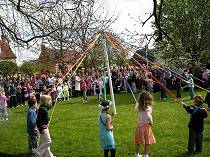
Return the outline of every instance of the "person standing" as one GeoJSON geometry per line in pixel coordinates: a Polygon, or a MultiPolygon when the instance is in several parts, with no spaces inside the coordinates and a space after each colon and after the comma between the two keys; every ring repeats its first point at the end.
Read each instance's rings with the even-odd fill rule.
{"type": "Polygon", "coordinates": [[[4,88],[0,88],[0,106],[2,117],[0,117],[2,120],[8,120],[7,103],[8,99],[5,95],[5,93],[3,89],[4,88]]]}
{"type": "Polygon", "coordinates": [[[67,77],[67,82],[69,93],[69,100],[70,98],[71,100],[73,91],[72,86],[72,76],[70,75],[68,76],[67,77]]]}
{"type": "Polygon", "coordinates": [[[160,87],[160,90],[161,94],[160,98],[164,100],[167,99],[166,90],[165,89],[167,85],[167,83],[165,79],[164,80],[164,76],[161,76],[160,78],[160,82],[161,82],[163,86],[160,87]]]}
{"type": "Polygon", "coordinates": [[[67,82],[64,82],[63,89],[64,101],[67,100],[69,100],[69,91],[67,82]]]}
{"type": "Polygon", "coordinates": [[[84,77],[81,81],[81,82],[80,86],[82,91],[83,97],[83,103],[87,103],[88,102],[87,91],[87,84],[85,79],[84,77]]]}
{"type": "Polygon", "coordinates": [[[202,96],[195,96],[193,100],[194,106],[192,106],[192,107],[182,102],[182,104],[186,111],[191,114],[189,124],[188,122],[189,133],[188,140],[188,144],[187,153],[190,154],[196,153],[200,153],[202,152],[203,144],[203,137],[204,123],[204,119],[207,118],[208,114],[208,113],[206,109],[202,107],[204,100],[202,96]]]}
{"type": "Polygon", "coordinates": [[[190,98],[191,100],[194,99],[195,95],[194,88],[194,82],[192,77],[194,76],[191,74],[189,74],[189,76],[188,85],[190,98]]]}
{"type": "Polygon", "coordinates": [[[38,130],[36,126],[37,115],[36,111],[37,113],[37,107],[38,107],[35,96],[33,96],[28,99],[28,103],[29,107],[27,111],[27,126],[28,140],[28,144],[29,154],[32,154],[32,150],[37,148],[38,146],[39,139],[39,135],[38,130]]]}
{"type": "Polygon", "coordinates": [[[40,106],[38,110],[37,120],[36,123],[40,134],[40,138],[43,142],[39,147],[33,150],[33,154],[34,153],[36,157],[39,157],[43,155],[45,157],[55,157],[52,153],[50,149],[51,141],[52,143],[51,139],[48,126],[49,126],[49,123],[48,110],[52,107],[51,102],[51,97],[48,95],[42,95],[40,101],[40,106]]]}
{"type": "Polygon", "coordinates": [[[177,99],[181,99],[181,87],[182,83],[180,79],[181,78],[176,78],[175,84],[176,86],[176,97],[177,99]]]}
{"type": "Polygon", "coordinates": [[[75,94],[77,98],[80,94],[81,89],[80,85],[81,81],[81,75],[79,71],[75,77],[75,94]]]}
{"type": "Polygon", "coordinates": [[[152,131],[153,120],[152,115],[152,102],[153,98],[151,94],[150,93],[146,91],[142,91],[139,96],[137,101],[136,108],[138,114],[137,121],[137,126],[135,132],[135,157],[139,157],[142,155],[139,155],[139,148],[141,144],[144,145],[144,152],[143,157],[149,157],[149,150],[151,145],[156,143],[156,141],[152,131]]]}
{"type": "Polygon", "coordinates": [[[109,156],[109,152],[111,153],[111,157],[115,157],[116,151],[116,146],[113,133],[113,126],[111,120],[111,116],[108,112],[111,101],[109,101],[103,100],[99,105],[101,112],[99,116],[99,129],[100,139],[101,147],[103,148],[104,152],[104,157],[108,157],[109,156]]]}
{"type": "Polygon", "coordinates": [[[189,91],[190,100],[193,100],[195,96],[194,87],[194,82],[192,77],[194,76],[191,74],[188,75],[188,80],[186,81],[187,83],[188,84],[183,87],[182,86],[182,90],[186,88],[187,86],[189,91]]]}
{"type": "Polygon", "coordinates": [[[204,101],[208,106],[208,111],[210,111],[210,94],[209,87],[205,98],[204,101]]]}

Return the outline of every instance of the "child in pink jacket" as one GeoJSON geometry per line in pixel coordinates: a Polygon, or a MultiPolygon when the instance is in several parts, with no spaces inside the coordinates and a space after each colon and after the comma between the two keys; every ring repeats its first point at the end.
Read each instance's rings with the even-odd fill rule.
{"type": "Polygon", "coordinates": [[[1,117],[3,120],[8,120],[7,103],[8,99],[7,98],[5,95],[4,91],[1,87],[0,89],[0,103],[1,117]]]}

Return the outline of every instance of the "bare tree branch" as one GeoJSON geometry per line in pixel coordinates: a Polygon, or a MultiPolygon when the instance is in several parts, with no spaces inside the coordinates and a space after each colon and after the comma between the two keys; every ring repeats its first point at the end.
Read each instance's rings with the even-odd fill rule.
{"type": "Polygon", "coordinates": [[[142,28],[147,22],[148,21],[154,16],[154,14],[150,14],[150,16],[143,22],[142,23],[142,28]]]}
{"type": "Polygon", "coordinates": [[[18,0],[17,6],[17,10],[20,11],[21,4],[21,0],[18,0]]]}

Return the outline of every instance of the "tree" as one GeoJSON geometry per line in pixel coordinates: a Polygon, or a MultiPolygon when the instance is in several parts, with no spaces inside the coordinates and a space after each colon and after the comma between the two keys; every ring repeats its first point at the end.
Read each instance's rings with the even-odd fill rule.
{"type": "MultiPolygon", "coordinates": [[[[43,21],[41,20],[44,16],[44,12],[46,11],[46,7],[43,7],[44,4],[41,3],[41,1],[39,2],[31,0],[26,1],[20,0],[1,0],[0,10],[1,8],[0,23],[1,33],[5,35],[18,42],[19,44],[24,43],[28,44],[30,42],[38,38],[44,37],[49,35],[58,29],[59,28],[53,28],[55,29],[48,31],[50,30],[44,29],[46,24],[41,22],[43,21]]],[[[52,5],[56,5],[53,2],[52,5]]]]}
{"type": "MultiPolygon", "coordinates": [[[[147,19],[143,21],[139,19],[135,21],[143,26],[151,19],[154,18],[152,24],[155,30],[153,35],[151,34],[151,38],[147,39],[150,42],[153,37],[155,37],[155,43],[157,54],[156,52],[157,57],[166,63],[170,63],[170,65],[179,66],[185,66],[190,64],[193,73],[195,66],[202,66],[210,52],[210,43],[208,42],[210,38],[210,21],[209,17],[210,13],[210,1],[206,0],[202,0],[198,1],[190,0],[153,0],[153,11],[147,19]]],[[[128,31],[132,39],[135,36],[142,36],[137,32],[133,33],[128,31]]],[[[147,34],[144,36],[148,36],[147,34]]]]}
{"type": "Polygon", "coordinates": [[[34,73],[37,72],[37,70],[33,62],[29,61],[28,62],[24,62],[19,68],[19,70],[25,74],[32,75],[36,74],[34,73]]]}
{"type": "MultiPolygon", "coordinates": [[[[162,34],[163,39],[157,41],[157,47],[162,53],[161,57],[167,61],[175,65],[180,64],[187,65],[185,64],[190,64],[193,66],[200,65],[202,61],[209,55],[210,45],[209,41],[210,39],[210,21],[209,17],[210,13],[210,1],[206,0],[201,0],[197,1],[191,0],[167,0],[162,4],[161,13],[160,20],[159,18],[160,24],[159,22],[161,28],[167,35],[162,34]]],[[[159,30],[158,26],[155,27],[159,30]]]]}
{"type": "MultiPolygon", "coordinates": [[[[76,56],[80,53],[76,48],[80,48],[84,46],[84,45],[88,43],[81,43],[80,36],[78,32],[84,32],[89,31],[85,25],[89,27],[89,23],[88,19],[92,18],[93,7],[94,1],[89,1],[82,0],[78,1],[62,1],[58,2],[56,6],[52,9],[50,9],[45,13],[52,17],[50,19],[46,19],[47,26],[49,30],[54,28],[55,26],[59,29],[43,39],[44,42],[48,44],[51,48],[55,50],[54,53],[60,63],[60,66],[64,65],[70,61],[77,59],[72,56],[67,58],[66,55],[68,55],[70,49],[71,50],[75,50],[76,56]],[[71,7],[68,6],[71,5],[71,7]]],[[[84,41],[86,42],[89,36],[85,37],[84,41]]]]}
{"type": "Polygon", "coordinates": [[[18,42],[18,44],[24,43],[29,44],[31,41],[32,45],[33,43],[40,39],[45,43],[54,47],[58,48],[62,50],[68,48],[75,48],[75,44],[81,46],[88,38],[94,34],[101,28],[107,28],[113,20],[107,16],[102,18],[102,14],[98,13],[99,8],[94,8],[95,2],[97,0],[76,0],[41,0],[37,1],[31,0],[1,0],[1,4],[0,7],[1,11],[0,20],[0,29],[1,33],[18,42]]]}
{"type": "Polygon", "coordinates": [[[12,61],[0,61],[0,74],[3,75],[11,75],[17,73],[18,69],[18,67],[16,63],[12,61]]]}

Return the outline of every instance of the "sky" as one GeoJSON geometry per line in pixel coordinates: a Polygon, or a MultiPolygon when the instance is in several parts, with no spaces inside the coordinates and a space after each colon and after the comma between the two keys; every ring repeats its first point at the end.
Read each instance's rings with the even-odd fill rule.
{"type": "Polygon", "coordinates": [[[118,20],[112,26],[114,31],[118,33],[125,32],[126,32],[125,29],[127,29],[132,32],[137,32],[140,34],[150,34],[154,32],[151,26],[151,21],[154,19],[149,20],[142,28],[142,25],[134,21],[140,18],[143,22],[144,21],[150,16],[150,13],[152,13],[153,7],[153,1],[151,0],[102,0],[102,3],[104,3],[104,7],[112,16],[113,12],[115,16],[118,16],[118,20]]]}
{"type": "MultiPolygon", "coordinates": [[[[152,12],[153,6],[153,1],[151,0],[97,0],[96,7],[97,8],[98,6],[102,6],[101,9],[108,13],[108,15],[112,16],[113,14],[116,18],[118,15],[118,18],[114,24],[112,26],[113,31],[117,33],[123,33],[121,32],[128,33],[126,29],[133,33],[137,32],[140,34],[149,34],[153,33],[153,30],[151,26],[151,21],[152,19],[145,24],[143,28],[141,24],[140,24],[134,21],[140,18],[143,22],[144,21],[149,17],[151,12],[152,12]]],[[[26,55],[30,58],[25,58],[24,56],[20,54],[17,56],[19,61],[21,62],[23,60],[27,60],[31,58],[37,58],[39,57],[34,54],[29,53],[32,55],[26,55]]],[[[135,38],[139,41],[134,44],[138,45],[141,39],[140,38],[142,37],[139,36],[135,38]]],[[[142,46],[146,45],[146,39],[144,43],[142,46]]],[[[125,39],[128,36],[124,36],[125,39]]]]}

